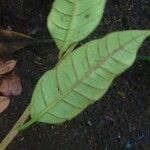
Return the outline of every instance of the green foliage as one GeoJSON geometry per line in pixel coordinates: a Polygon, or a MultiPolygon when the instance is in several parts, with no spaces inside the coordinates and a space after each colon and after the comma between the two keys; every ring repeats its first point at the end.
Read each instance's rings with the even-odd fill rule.
{"type": "Polygon", "coordinates": [[[125,70],[132,65],[135,59],[137,51],[144,39],[148,36],[149,32],[147,31],[125,31],[123,32],[116,32],[108,35],[101,39],[95,40],[88,43],[75,50],[72,54],[66,57],[57,67],[52,70],[47,72],[40,80],[36,88],[32,98],[31,108],[31,112],[32,118],[37,118],[37,121],[45,122],[50,123],[61,123],[74,117],[78,114],[85,108],[103,96],[103,95],[107,90],[115,77],[122,73],[125,70]]]}
{"type": "Polygon", "coordinates": [[[92,32],[99,23],[100,19],[101,20],[106,0],[55,0],[52,8],[51,12],[48,17],[48,28],[59,49],[61,54],[65,52],[71,45],[76,43],[83,39],[92,32]]]}
{"type": "MultiPolygon", "coordinates": [[[[130,31],[115,32],[107,35],[101,39],[94,40],[76,49],[71,53],[67,53],[66,56],[61,59],[54,69],[45,73],[41,78],[38,83],[36,87],[32,97],[31,108],[31,115],[32,119],[26,124],[21,128],[23,129],[27,127],[33,123],[37,121],[56,124],[57,123],[61,123],[71,119],[77,115],[82,111],[88,106],[92,104],[102,97],[106,92],[115,78],[132,65],[135,60],[137,52],[142,43],[150,34],[150,30],[128,30],[130,31]]],[[[104,0],[55,0],[52,10],[48,18],[48,23],[49,29],[57,45],[61,51],[60,53],[64,52],[73,44],[79,41],[87,36],[97,25],[102,15],[102,12],[105,2],[104,0]],[[84,12],[90,12],[91,19],[83,19],[86,13],[81,14],[82,10],[84,12]],[[61,17],[66,17],[72,18],[68,22],[70,23],[61,21],[61,17]],[[78,34],[72,29],[76,29],[80,31],[80,34],[78,34]],[[92,18],[94,18],[95,22],[91,22],[92,18]],[[88,24],[84,29],[83,25],[88,24]],[[73,14],[73,10],[76,10],[73,14]],[[63,12],[62,14],[59,12],[63,12]],[[68,14],[67,16],[64,14],[68,14]]],[[[73,48],[68,50],[73,51],[73,48]]]]}

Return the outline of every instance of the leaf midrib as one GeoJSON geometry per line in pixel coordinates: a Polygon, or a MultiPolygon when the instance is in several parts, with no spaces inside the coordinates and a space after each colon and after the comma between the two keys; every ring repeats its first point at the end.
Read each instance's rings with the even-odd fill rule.
{"type": "MultiPolygon", "coordinates": [[[[69,88],[64,94],[53,101],[50,105],[51,106],[49,106],[40,112],[37,116],[38,117],[32,118],[35,122],[40,118],[52,108],[58,103],[67,95],[71,92],[84,80],[90,76],[90,74],[92,74],[94,72],[110,58],[110,55],[108,55],[103,61],[99,61],[95,66],[96,67],[94,67],[88,71],[78,80],[72,85],[73,86],[69,88]]],[[[146,32],[143,33],[133,38],[131,38],[133,39],[129,41],[122,45],[117,49],[114,49],[112,53],[109,54],[113,55],[120,50],[122,50],[121,48],[128,44],[132,42],[139,37],[145,34],[146,32]]],[[[72,56],[74,52],[77,52],[75,51],[71,54],[72,56]]],[[[118,33],[119,35],[119,32],[118,33]]]]}
{"type": "Polygon", "coordinates": [[[69,26],[68,31],[65,37],[64,41],[65,43],[62,49],[63,53],[65,51],[67,47],[65,46],[67,46],[67,42],[70,35],[71,30],[73,23],[76,11],[76,1],[75,1],[71,4],[75,4],[73,5],[73,9],[71,21],[69,26]]]}
{"type": "MultiPolygon", "coordinates": [[[[77,6],[76,1],[74,2],[72,4],[74,3],[73,10],[71,17],[72,17],[71,20],[68,30],[68,31],[65,37],[64,41],[65,43],[62,49],[63,53],[67,48],[67,44],[69,43],[69,40],[67,40],[71,38],[69,38],[70,36],[70,32],[75,30],[80,27],[77,27],[73,29],[72,28],[74,19],[77,15],[76,16],[76,8],[77,6]]],[[[99,3],[95,3],[97,4],[92,7],[87,8],[86,11],[89,9],[93,8],[97,5],[102,3],[101,2],[97,2],[99,3]]],[[[81,12],[80,14],[77,14],[80,15],[85,12],[81,12]]],[[[95,21],[95,19],[91,20],[94,21],[95,21]]]]}

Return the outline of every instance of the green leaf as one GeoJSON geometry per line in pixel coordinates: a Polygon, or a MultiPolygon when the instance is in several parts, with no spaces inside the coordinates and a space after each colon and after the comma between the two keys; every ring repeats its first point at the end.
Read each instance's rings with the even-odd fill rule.
{"type": "Polygon", "coordinates": [[[61,123],[67,120],[69,120],[76,116],[88,106],[92,104],[102,97],[108,89],[115,77],[116,77],[132,65],[136,57],[136,54],[140,46],[146,37],[150,35],[150,31],[131,31],[117,32],[107,35],[101,39],[92,41],[75,50],[69,55],[58,65],[52,70],[47,72],[43,76],[39,81],[36,87],[32,98],[31,107],[31,114],[32,120],[27,125],[37,121],[55,124],[56,123],[61,123]]]}
{"type": "Polygon", "coordinates": [[[58,47],[61,51],[61,53],[64,53],[71,45],[76,43],[83,39],[91,33],[96,27],[99,23],[102,17],[104,8],[106,1],[107,0],[55,0],[51,11],[48,17],[48,28],[58,47]]]}

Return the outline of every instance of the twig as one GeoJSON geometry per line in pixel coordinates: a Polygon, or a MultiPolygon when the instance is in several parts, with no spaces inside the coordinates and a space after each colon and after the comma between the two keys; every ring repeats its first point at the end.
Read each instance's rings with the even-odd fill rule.
{"type": "Polygon", "coordinates": [[[5,150],[7,147],[16,136],[19,132],[18,128],[19,126],[24,124],[24,123],[27,119],[29,117],[30,111],[30,104],[25,110],[21,117],[19,119],[14,126],[3,140],[0,145],[0,150],[5,150]]]}

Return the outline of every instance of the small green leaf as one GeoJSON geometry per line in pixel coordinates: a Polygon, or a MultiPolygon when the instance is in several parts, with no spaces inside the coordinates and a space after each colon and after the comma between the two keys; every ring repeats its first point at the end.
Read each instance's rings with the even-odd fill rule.
{"type": "Polygon", "coordinates": [[[48,17],[48,28],[58,47],[61,51],[61,53],[64,53],[71,45],[76,43],[83,39],[91,33],[96,27],[99,23],[102,17],[104,8],[106,1],[107,0],[55,0],[51,11],[48,17]]]}
{"type": "Polygon", "coordinates": [[[150,31],[136,31],[131,31],[117,32],[107,35],[101,39],[92,41],[77,49],[65,58],[57,67],[52,70],[47,72],[43,76],[39,81],[36,87],[32,98],[31,107],[31,114],[32,120],[26,125],[28,125],[37,121],[49,123],[61,123],[71,119],[77,115],[87,107],[95,102],[105,94],[115,77],[119,75],[133,64],[138,50],[145,38],[150,35],[150,31]]]}

